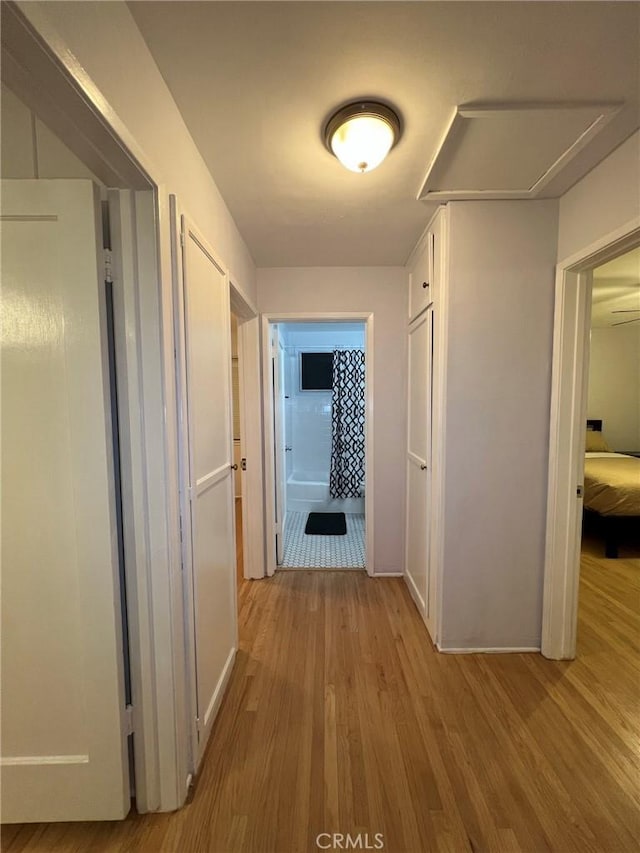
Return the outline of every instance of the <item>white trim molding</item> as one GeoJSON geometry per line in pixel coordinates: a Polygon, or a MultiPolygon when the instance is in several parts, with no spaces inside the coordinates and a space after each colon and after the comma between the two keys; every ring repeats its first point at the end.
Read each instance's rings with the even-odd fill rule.
{"type": "Polygon", "coordinates": [[[241,471],[242,483],[242,523],[243,569],[244,577],[248,579],[259,579],[266,576],[264,537],[264,491],[261,380],[260,325],[258,315],[251,303],[245,300],[240,289],[230,282],[231,308],[238,320],[238,350],[240,406],[240,444],[242,455],[246,460],[246,468],[241,471]]]}
{"type": "MultiPolygon", "coordinates": [[[[234,666],[236,651],[236,647],[233,647],[230,651],[221,674],[204,715],[203,723],[205,730],[213,724],[226,690],[234,666]]],[[[205,743],[209,740],[205,737],[205,743]]]]}
{"type": "Polygon", "coordinates": [[[30,766],[53,765],[69,765],[88,764],[90,760],[89,755],[82,754],[74,755],[50,755],[28,756],[9,756],[0,758],[0,766],[30,766]]]}
{"type": "Polygon", "coordinates": [[[582,500],[577,488],[583,480],[589,346],[591,287],[591,271],[596,267],[640,245],[640,216],[557,264],[556,282],[549,451],[547,517],[541,651],[549,659],[573,659],[576,653],[576,640],[582,508],[582,500]]]}
{"type": "Polygon", "coordinates": [[[403,575],[410,594],[423,620],[425,619],[426,603],[423,597],[421,596],[413,579],[409,572],[405,571],[403,575]]]}
{"type": "Polygon", "coordinates": [[[438,651],[444,654],[511,654],[536,653],[540,653],[540,646],[524,647],[481,647],[459,648],[453,648],[443,647],[436,643],[436,647],[438,651]]]}

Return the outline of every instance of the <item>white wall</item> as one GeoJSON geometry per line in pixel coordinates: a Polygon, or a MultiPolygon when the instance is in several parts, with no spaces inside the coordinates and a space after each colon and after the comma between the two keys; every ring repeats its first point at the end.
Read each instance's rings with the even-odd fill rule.
{"type": "Polygon", "coordinates": [[[627,223],[640,215],[640,131],[638,131],[590,172],[560,199],[558,243],[558,260],[563,260],[627,223]]]}
{"type": "Polygon", "coordinates": [[[406,272],[404,267],[334,268],[271,268],[258,270],[258,309],[262,313],[329,312],[372,312],[374,316],[374,478],[375,572],[402,572],[404,560],[404,523],[406,404],[406,319],[408,314],[406,272]]]}
{"type": "MultiPolygon", "coordinates": [[[[96,85],[110,106],[127,128],[154,167],[154,178],[161,183],[165,194],[176,194],[179,202],[231,272],[231,278],[254,303],[256,299],[254,264],[248,249],[227,208],[135,23],[125,2],[76,3],[20,2],[20,10],[37,24],[39,14],[48,21],[96,85]]],[[[211,108],[203,92],[203,108],[211,108]]]]}
{"type": "Polygon", "coordinates": [[[632,324],[625,327],[591,329],[589,376],[588,409],[587,418],[603,419],[603,433],[609,445],[616,451],[640,450],[640,325],[632,324]]]}
{"type": "Polygon", "coordinates": [[[540,647],[545,534],[554,278],[557,232],[557,201],[479,201],[450,203],[449,315],[446,396],[446,449],[442,634],[440,643],[443,648],[540,647]]]}

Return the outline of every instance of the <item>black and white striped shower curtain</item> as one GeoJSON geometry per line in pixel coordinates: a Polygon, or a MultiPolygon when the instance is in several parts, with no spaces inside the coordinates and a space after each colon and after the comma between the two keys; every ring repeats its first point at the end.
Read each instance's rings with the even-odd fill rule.
{"type": "Polygon", "coordinates": [[[330,497],[340,499],[360,496],[363,492],[365,469],[365,352],[356,348],[347,350],[335,350],[333,354],[332,440],[330,476],[330,497]]]}

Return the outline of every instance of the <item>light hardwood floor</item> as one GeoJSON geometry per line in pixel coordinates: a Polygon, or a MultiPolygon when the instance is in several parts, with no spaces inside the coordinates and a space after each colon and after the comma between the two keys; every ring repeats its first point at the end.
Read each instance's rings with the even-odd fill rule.
{"type": "Polygon", "coordinates": [[[578,658],[572,662],[550,662],[537,655],[448,656],[435,654],[401,579],[369,579],[362,572],[281,571],[273,580],[241,583],[241,646],[229,690],[221,709],[192,803],[173,815],[136,816],[118,824],[42,825],[5,828],[3,850],[8,851],[91,851],[169,853],[301,853],[319,850],[314,840],[320,832],[362,833],[383,833],[387,853],[431,851],[588,852],[637,851],[640,834],[639,764],[639,560],[605,561],[586,545],[582,568],[578,658]]]}

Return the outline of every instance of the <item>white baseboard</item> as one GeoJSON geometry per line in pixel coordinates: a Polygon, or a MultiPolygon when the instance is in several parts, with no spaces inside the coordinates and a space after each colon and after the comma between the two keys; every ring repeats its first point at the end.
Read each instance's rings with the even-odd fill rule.
{"type": "Polygon", "coordinates": [[[202,727],[200,730],[200,738],[197,749],[197,754],[194,758],[194,772],[198,774],[200,765],[213,725],[216,716],[226,690],[228,682],[232,672],[236,653],[236,648],[232,647],[212,695],[202,721],[202,727]]]}
{"type": "Polygon", "coordinates": [[[205,713],[203,722],[205,730],[209,728],[215,717],[225,692],[233,667],[236,651],[234,646],[230,652],[208,706],[205,713]]]}
{"type": "Polygon", "coordinates": [[[447,654],[491,654],[514,653],[540,653],[540,646],[534,647],[480,647],[458,648],[452,648],[444,647],[437,643],[436,646],[439,652],[447,654]]]}
{"type": "Polygon", "coordinates": [[[393,577],[403,577],[405,573],[401,572],[373,572],[370,576],[374,578],[393,577]]]}
{"type": "Polygon", "coordinates": [[[406,573],[404,576],[405,582],[409,590],[411,596],[419,612],[423,619],[425,618],[426,608],[426,604],[422,598],[410,574],[406,573]]]}

